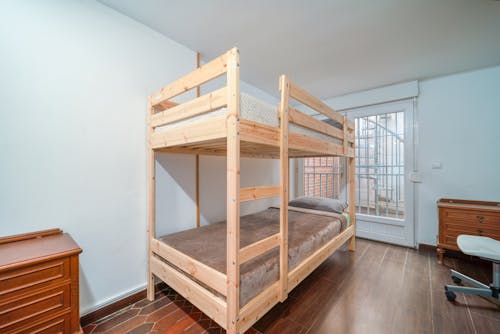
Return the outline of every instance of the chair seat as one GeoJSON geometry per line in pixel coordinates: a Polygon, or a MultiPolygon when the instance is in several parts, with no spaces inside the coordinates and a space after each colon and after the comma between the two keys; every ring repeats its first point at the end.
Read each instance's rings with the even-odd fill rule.
{"type": "Polygon", "coordinates": [[[461,251],[466,254],[483,258],[496,262],[500,262],[500,241],[498,241],[488,237],[467,235],[459,235],[457,239],[457,244],[461,251]]]}

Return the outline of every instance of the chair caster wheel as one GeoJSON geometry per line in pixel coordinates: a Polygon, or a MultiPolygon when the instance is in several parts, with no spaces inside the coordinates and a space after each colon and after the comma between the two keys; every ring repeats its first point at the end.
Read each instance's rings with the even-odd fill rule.
{"type": "Polygon", "coordinates": [[[452,275],[452,279],[455,284],[460,284],[462,281],[460,278],[453,276],[452,275]]]}
{"type": "Polygon", "coordinates": [[[452,291],[445,291],[445,294],[448,301],[452,302],[456,300],[456,294],[452,291]]]}

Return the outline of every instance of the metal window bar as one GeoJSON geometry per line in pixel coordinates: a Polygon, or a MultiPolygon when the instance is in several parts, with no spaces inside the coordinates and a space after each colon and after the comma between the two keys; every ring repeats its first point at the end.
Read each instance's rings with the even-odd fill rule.
{"type": "Polygon", "coordinates": [[[339,157],[322,157],[320,158],[306,158],[304,164],[304,195],[309,196],[314,196],[332,198],[339,198],[340,192],[341,176],[341,165],[339,157]]]}
{"type": "Polygon", "coordinates": [[[356,188],[358,193],[357,212],[397,218],[404,218],[404,198],[403,193],[404,181],[404,133],[400,132],[403,128],[404,116],[403,112],[356,118],[357,142],[358,146],[357,151],[358,156],[356,160],[358,165],[356,169],[357,175],[357,183],[356,188]]]}
{"type": "MultiPolygon", "coordinates": [[[[359,213],[398,218],[404,218],[404,112],[386,114],[356,118],[355,123],[356,140],[355,173],[357,202],[356,211],[359,213]]],[[[339,198],[342,186],[341,161],[338,157],[306,158],[304,164],[304,195],[309,196],[317,196],[333,198],[339,198]]]]}

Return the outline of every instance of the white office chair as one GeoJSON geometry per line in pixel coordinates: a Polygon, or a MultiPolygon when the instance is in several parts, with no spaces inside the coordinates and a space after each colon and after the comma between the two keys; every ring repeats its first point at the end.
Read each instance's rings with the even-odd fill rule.
{"type": "Polygon", "coordinates": [[[457,298],[455,292],[459,292],[499,299],[500,283],[500,241],[487,237],[467,235],[460,235],[457,239],[457,244],[461,251],[466,254],[479,257],[493,262],[493,283],[489,286],[475,280],[454,270],[451,270],[451,276],[454,282],[458,284],[462,281],[474,287],[468,287],[452,285],[445,285],[445,295],[449,301],[453,301],[457,298]]]}

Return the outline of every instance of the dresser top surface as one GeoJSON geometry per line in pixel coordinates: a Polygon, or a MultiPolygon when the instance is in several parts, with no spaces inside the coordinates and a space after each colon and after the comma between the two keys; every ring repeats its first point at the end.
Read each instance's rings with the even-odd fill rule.
{"type": "Polygon", "coordinates": [[[52,235],[36,238],[11,242],[3,244],[0,244],[0,271],[11,269],[20,265],[25,265],[62,257],[78,254],[83,251],[68,233],[61,233],[60,234],[52,235]]]}
{"type": "Polygon", "coordinates": [[[450,199],[442,198],[444,199],[439,199],[437,203],[438,207],[443,208],[450,208],[474,210],[500,212],[500,202],[496,202],[474,201],[470,200],[450,199]]]}

